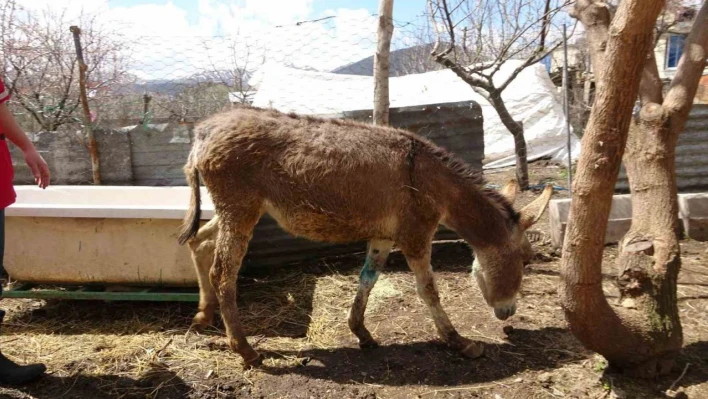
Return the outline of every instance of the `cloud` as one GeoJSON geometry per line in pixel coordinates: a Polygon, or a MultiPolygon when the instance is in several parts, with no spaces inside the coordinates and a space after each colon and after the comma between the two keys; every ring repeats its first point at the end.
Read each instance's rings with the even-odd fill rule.
{"type": "Polygon", "coordinates": [[[115,6],[108,2],[85,0],[24,0],[22,6],[30,10],[54,9],[67,11],[68,16],[79,15],[82,11],[99,14],[101,22],[114,29],[131,43],[131,65],[130,72],[143,79],[176,78],[191,76],[209,69],[228,69],[248,63],[257,66],[265,60],[297,67],[326,71],[374,54],[376,38],[376,21],[368,10],[345,8],[325,11],[320,15],[315,14],[312,0],[245,0],[235,1],[213,0],[199,0],[195,8],[188,10],[170,2],[160,4],[150,3],[128,6],[115,6]],[[317,22],[299,22],[323,17],[333,17],[317,22]]]}

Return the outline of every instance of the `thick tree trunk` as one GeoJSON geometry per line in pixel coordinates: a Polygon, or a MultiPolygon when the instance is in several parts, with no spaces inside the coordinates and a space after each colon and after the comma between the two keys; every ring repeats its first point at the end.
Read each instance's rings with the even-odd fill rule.
{"type": "MultiPolygon", "coordinates": [[[[603,294],[601,269],[604,237],[616,180],[625,146],[643,65],[641,61],[653,45],[653,26],[664,2],[659,0],[624,0],[620,5],[609,29],[612,34],[607,41],[603,56],[605,63],[594,63],[596,74],[601,80],[585,134],[582,140],[582,150],[573,191],[569,222],[563,248],[560,291],[562,305],[571,331],[587,347],[605,356],[612,365],[634,370],[646,370],[650,373],[659,367],[663,372],[665,364],[657,361],[653,335],[645,333],[643,318],[619,308],[613,310],[603,294]]],[[[577,8],[575,14],[582,22],[590,9],[596,17],[606,18],[603,9],[591,1],[579,1],[578,7],[586,6],[585,11],[577,8]]]]}
{"type": "Polygon", "coordinates": [[[653,52],[649,52],[643,73],[640,88],[642,109],[630,132],[624,162],[630,182],[633,210],[632,225],[622,241],[618,261],[620,294],[623,304],[636,310],[645,320],[645,330],[654,336],[657,353],[668,359],[676,356],[682,347],[682,331],[676,298],[677,280],[681,263],[678,236],[678,207],[675,162],[676,143],[688,117],[708,53],[708,3],[704,3],[694,22],[692,31],[686,41],[684,53],[666,98],[662,102],[662,86],[653,52]]]}
{"type": "MultiPolygon", "coordinates": [[[[677,140],[687,118],[705,62],[708,42],[708,7],[705,2],[694,23],[693,30],[686,42],[685,52],[666,100],[662,102],[662,86],[653,52],[648,50],[642,72],[639,93],[643,107],[629,130],[624,159],[632,193],[633,213],[632,226],[620,244],[620,254],[617,261],[619,278],[620,300],[622,307],[617,316],[624,328],[602,323],[597,324],[595,334],[603,336],[614,335],[614,341],[626,345],[624,352],[610,348],[618,345],[597,345],[599,342],[586,343],[587,336],[578,335],[586,345],[606,356],[612,364],[632,373],[647,377],[669,371],[682,344],[682,333],[676,298],[677,277],[680,267],[680,248],[678,242],[678,208],[675,175],[675,149],[677,140]]],[[[593,43],[607,43],[608,29],[601,27],[609,21],[601,15],[602,6],[592,1],[580,1],[573,15],[592,29],[588,29],[588,40],[593,43]]],[[[592,53],[594,65],[606,72],[612,70],[604,61],[611,62],[611,54],[605,54],[600,45],[592,53]]]]}
{"type": "MultiPolygon", "coordinates": [[[[675,141],[668,132],[669,116],[660,104],[650,103],[642,107],[638,120],[631,128],[627,144],[624,162],[629,177],[632,196],[632,226],[621,242],[617,262],[621,305],[636,316],[635,329],[652,338],[647,342],[649,354],[665,359],[665,366],[669,366],[682,345],[682,333],[676,299],[676,288],[678,272],[680,267],[680,249],[676,232],[678,207],[676,192],[675,169],[675,141]]],[[[669,371],[667,367],[661,367],[657,372],[669,371]]],[[[647,368],[648,377],[653,375],[651,368],[647,368]]]]}
{"type": "Polygon", "coordinates": [[[497,90],[492,90],[489,94],[489,101],[496,111],[505,127],[510,131],[514,139],[516,162],[516,178],[522,190],[526,190],[529,185],[529,181],[527,155],[527,147],[524,135],[524,130],[522,122],[515,121],[510,114],[501,96],[501,92],[497,90]]]}

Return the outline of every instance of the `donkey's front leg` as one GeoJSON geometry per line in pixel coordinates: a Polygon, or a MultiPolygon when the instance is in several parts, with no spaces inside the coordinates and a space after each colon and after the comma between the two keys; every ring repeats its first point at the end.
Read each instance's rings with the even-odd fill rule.
{"type": "Polygon", "coordinates": [[[358,337],[360,348],[369,348],[379,346],[367,329],[364,324],[364,317],[369,295],[386,263],[389,254],[394,243],[388,240],[372,240],[369,244],[368,250],[364,266],[361,272],[357,293],[348,318],[348,324],[351,331],[358,337]]]}
{"type": "Polygon", "coordinates": [[[458,350],[466,356],[473,358],[481,356],[484,350],[483,344],[463,337],[458,333],[451,323],[446,313],[441,306],[439,296],[430,262],[430,250],[428,249],[423,256],[417,257],[412,257],[405,253],[409,266],[414,273],[417,281],[417,291],[419,295],[427,305],[430,310],[440,337],[451,347],[458,350]]]}

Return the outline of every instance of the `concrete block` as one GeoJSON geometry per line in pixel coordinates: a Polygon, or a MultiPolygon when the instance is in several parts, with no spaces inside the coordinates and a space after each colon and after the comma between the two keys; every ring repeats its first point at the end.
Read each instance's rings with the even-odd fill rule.
{"type": "MultiPolygon", "coordinates": [[[[613,201],[608,223],[605,233],[605,244],[616,243],[620,240],[629,229],[631,225],[632,210],[631,201],[631,196],[627,194],[625,195],[614,195],[613,201]]],[[[571,203],[571,199],[556,199],[550,201],[548,210],[550,231],[552,243],[554,247],[558,248],[562,247],[571,203]]]]}
{"type": "Polygon", "coordinates": [[[679,194],[679,214],[684,231],[689,238],[699,241],[708,241],[708,193],[693,193],[689,194],[679,194]]]}
{"type": "MultiPolygon", "coordinates": [[[[708,241],[708,193],[678,194],[679,215],[680,223],[678,227],[678,234],[685,233],[687,237],[699,241],[708,241]]],[[[611,211],[605,236],[605,244],[618,243],[631,226],[631,194],[614,195],[611,211]]],[[[570,199],[556,199],[549,202],[549,221],[551,238],[553,246],[557,248],[562,247],[570,206],[570,199]]]]}

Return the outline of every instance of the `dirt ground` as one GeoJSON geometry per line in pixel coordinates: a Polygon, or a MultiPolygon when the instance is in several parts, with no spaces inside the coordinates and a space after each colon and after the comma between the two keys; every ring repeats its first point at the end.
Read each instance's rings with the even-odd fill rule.
{"type": "MultiPolygon", "coordinates": [[[[674,373],[654,381],[634,381],[606,372],[604,359],[584,349],[568,331],[557,299],[559,260],[557,251],[549,243],[546,214],[535,229],[537,257],[527,268],[517,315],[504,322],[495,319],[469,275],[472,257],[466,245],[454,242],[437,244],[432,258],[444,307],[461,334],[488,344],[484,358],[469,360],[446,348],[439,340],[426,307],[416,295],[414,279],[400,253],[393,253],[387,270],[372,292],[366,323],[381,346],[371,350],[360,350],[345,321],[355,293],[363,254],[251,272],[240,280],[239,302],[243,321],[254,347],[266,356],[263,369],[243,371],[241,359],[226,348],[222,324],[202,334],[186,334],[196,304],[160,303],[3,300],[0,305],[9,312],[0,340],[2,352],[22,363],[40,361],[48,364],[48,375],[36,383],[15,389],[0,388],[0,398],[459,398],[662,398],[669,387],[691,398],[708,398],[708,243],[682,241],[683,264],[678,291],[686,346],[674,373]]],[[[532,184],[550,181],[566,187],[563,169],[535,162],[531,169],[532,184]]],[[[617,247],[607,246],[605,253],[606,292],[611,302],[616,295],[611,276],[617,247]]],[[[508,170],[486,176],[491,183],[502,185],[512,172],[508,170]]],[[[522,193],[519,203],[528,203],[537,193],[522,193]]],[[[568,191],[558,191],[554,197],[566,196],[568,191]]]]}

